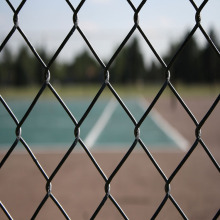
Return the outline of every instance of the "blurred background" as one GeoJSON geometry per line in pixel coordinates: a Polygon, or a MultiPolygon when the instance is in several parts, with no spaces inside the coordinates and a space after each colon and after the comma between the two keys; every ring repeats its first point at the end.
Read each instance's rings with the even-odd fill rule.
{"type": "MultiPolygon", "coordinates": [[[[85,2],[78,14],[79,26],[102,61],[107,64],[134,24],[133,17],[134,12],[126,1],[92,0],[85,2]]],[[[139,13],[139,25],[157,52],[164,60],[168,64],[186,37],[195,25],[195,9],[189,1],[178,2],[171,0],[162,5],[159,0],[148,0],[139,13]]],[[[26,2],[19,14],[19,25],[44,62],[48,63],[73,26],[73,13],[66,2],[58,1],[34,1],[26,2]]],[[[119,54],[110,67],[111,83],[127,84],[150,83],[164,80],[164,73],[163,68],[137,29],[119,54]]],[[[83,83],[98,83],[102,81],[104,76],[103,70],[80,35],[78,31],[75,31],[60,53],[50,69],[51,75],[51,82],[64,84],[83,83]]],[[[173,82],[192,83],[216,83],[220,80],[218,56],[210,46],[200,30],[198,29],[193,37],[172,66],[171,75],[173,82]]],[[[0,86],[30,86],[41,84],[44,79],[44,70],[42,66],[30,50],[18,31],[16,31],[9,40],[0,55],[0,86]]],[[[218,22],[220,18],[218,11],[220,1],[209,1],[201,12],[201,24],[219,49],[219,42],[220,28],[218,22]]],[[[13,26],[13,14],[11,9],[5,1],[0,2],[0,43],[4,40],[13,26]]],[[[15,9],[19,6],[20,1],[11,1],[15,9]]],[[[72,1],[73,7],[77,7],[80,1],[72,1]]],[[[137,7],[141,1],[133,1],[133,4],[137,7]]],[[[203,1],[195,1],[199,7],[203,1]]]]}
{"type": "MultiPolygon", "coordinates": [[[[23,117],[45,80],[45,69],[32,52],[17,29],[3,48],[1,45],[14,25],[13,20],[14,12],[6,1],[0,1],[0,98],[5,100],[19,121],[23,117]]],[[[171,81],[199,123],[204,117],[218,96],[220,87],[220,67],[219,56],[208,43],[199,28],[171,66],[171,81]]],[[[79,112],[78,121],[83,115],[104,81],[104,70],[91,52],[78,31],[76,30],[50,66],[51,83],[76,117],[79,112]],[[80,101],[85,101],[86,105],[80,105],[80,101]]],[[[138,146],[131,154],[111,182],[111,193],[130,219],[150,219],[166,195],[164,191],[165,182],[144,150],[138,146]]],[[[140,97],[145,100],[144,111],[160,90],[165,78],[165,70],[153,53],[137,29],[110,66],[110,82],[121,97],[132,97],[136,102],[140,97]]],[[[212,219],[219,209],[219,170],[201,143],[197,143],[196,148],[171,182],[172,194],[189,219],[212,219]]],[[[72,219],[89,219],[105,196],[104,186],[106,182],[80,144],[81,151],[71,153],[53,180],[53,194],[72,219]]],[[[33,158],[20,141],[2,166],[0,174],[0,198],[14,219],[30,219],[47,193],[44,188],[48,181],[33,161],[33,158]]],[[[87,0],[78,13],[78,25],[102,61],[107,65],[115,52],[134,25],[134,12],[126,0],[87,0]]],[[[157,52],[167,64],[171,61],[176,52],[196,23],[195,18],[196,11],[190,1],[160,0],[148,0],[139,13],[139,25],[157,52]]],[[[47,66],[65,38],[73,27],[73,13],[66,1],[42,0],[27,0],[18,15],[19,26],[47,66]]],[[[74,131],[75,126],[50,89],[46,88],[22,126],[22,137],[26,140],[26,131],[30,131],[29,123],[34,127],[39,123],[39,132],[31,131],[38,139],[51,133],[45,125],[51,125],[55,130],[54,135],[68,133],[64,129],[67,125],[60,115],[56,115],[56,111],[60,111],[71,127],[68,141],[63,148],[49,150],[40,142],[43,152],[30,146],[38,161],[48,176],[52,174],[75,139],[74,131]],[[49,118],[51,123],[46,123],[49,118]]],[[[150,150],[154,158],[168,179],[197,139],[195,132],[197,125],[167,86],[167,88],[153,108],[188,141],[187,150],[150,150]]],[[[218,49],[220,48],[220,12],[220,0],[209,0],[201,12],[201,24],[218,49]]],[[[202,138],[218,162],[220,157],[219,112],[218,104],[202,128],[202,138]]],[[[132,143],[134,137],[132,129],[131,144],[119,151],[91,151],[94,157],[107,177],[111,176],[132,143]]],[[[1,141],[10,137],[5,125],[10,127],[11,138],[6,149],[0,151],[0,158],[4,157],[16,138],[15,131],[17,125],[9,114],[4,106],[0,103],[0,148],[4,145],[1,141]]],[[[63,219],[63,215],[50,197],[39,212],[38,219],[63,219]]],[[[121,219],[122,217],[109,198],[96,219],[121,219]]],[[[168,200],[157,219],[183,219],[172,202],[168,200]]],[[[97,122],[101,113],[89,114],[82,127],[89,128],[89,117],[93,119],[92,126],[97,122]]],[[[108,99],[113,96],[110,90],[105,89],[101,95],[108,99]]],[[[16,10],[21,1],[11,0],[10,2],[16,10]]],[[[80,0],[70,1],[76,9],[80,0]]],[[[133,0],[134,7],[138,7],[141,1],[133,0]]],[[[5,214],[1,210],[0,219],[7,219],[5,214]]],[[[194,0],[198,7],[204,1],[194,0]]],[[[173,133],[168,128],[167,133],[173,133]]],[[[127,100],[123,98],[127,105],[127,100]]]]}

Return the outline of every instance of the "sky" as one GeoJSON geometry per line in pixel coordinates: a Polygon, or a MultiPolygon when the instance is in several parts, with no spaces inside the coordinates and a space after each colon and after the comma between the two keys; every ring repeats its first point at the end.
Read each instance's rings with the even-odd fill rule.
{"type": "MultiPolygon", "coordinates": [[[[134,24],[133,18],[134,12],[126,0],[86,0],[78,14],[79,26],[88,39],[95,50],[102,60],[109,60],[120,43],[126,36],[134,24]]],[[[55,52],[73,26],[73,14],[65,0],[27,0],[19,15],[19,25],[35,48],[44,47],[51,55],[55,52]]],[[[195,24],[195,10],[189,0],[148,0],[139,13],[139,24],[152,44],[161,56],[165,54],[171,43],[180,40],[188,30],[191,30],[195,24]]],[[[220,19],[220,0],[210,0],[201,13],[201,24],[208,33],[211,27],[215,30],[217,37],[220,36],[220,27],[219,23],[220,19]]],[[[58,57],[61,60],[72,60],[80,52],[84,49],[88,48],[78,32],[76,30],[58,57]]],[[[3,41],[13,26],[13,13],[5,0],[0,0],[0,43],[3,41]]],[[[136,29],[135,34],[140,39],[140,45],[146,61],[151,60],[154,56],[147,45],[145,41],[141,38],[140,34],[136,29]]],[[[15,50],[25,42],[17,31],[9,41],[9,45],[15,50]]],[[[205,40],[200,31],[196,31],[196,37],[202,45],[205,40]]],[[[17,8],[21,1],[19,0],[11,0],[12,5],[17,8]]],[[[71,3],[76,8],[80,1],[78,0],[72,0],[71,3]]],[[[141,0],[132,0],[133,3],[137,8],[141,0]]],[[[200,0],[194,0],[198,7],[203,2],[200,0]]]]}

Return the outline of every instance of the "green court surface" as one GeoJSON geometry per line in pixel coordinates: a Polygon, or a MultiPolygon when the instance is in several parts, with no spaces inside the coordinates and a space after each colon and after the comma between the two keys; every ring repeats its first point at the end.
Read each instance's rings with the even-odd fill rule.
{"type": "MultiPolygon", "coordinates": [[[[99,99],[85,119],[80,127],[80,137],[89,149],[106,150],[117,150],[129,148],[135,139],[134,132],[135,126],[118,102],[114,99],[99,99]]],[[[22,136],[27,144],[33,149],[48,150],[55,150],[69,147],[73,142],[75,138],[74,133],[75,125],[62,107],[59,102],[50,100],[39,100],[22,126],[22,136]]],[[[186,142],[184,138],[163,119],[156,111],[152,111],[142,124],[140,128],[140,137],[147,147],[151,149],[180,149],[184,150],[186,146],[186,142]]],[[[8,150],[16,138],[15,131],[16,125],[1,103],[0,106],[0,149],[8,150]]],[[[66,104],[78,122],[88,107],[91,101],[86,99],[74,100],[68,99],[66,104]]],[[[141,99],[127,99],[123,101],[138,122],[147,108],[146,102],[141,99]]],[[[6,102],[18,119],[21,120],[31,103],[31,101],[11,101],[6,102]]]]}

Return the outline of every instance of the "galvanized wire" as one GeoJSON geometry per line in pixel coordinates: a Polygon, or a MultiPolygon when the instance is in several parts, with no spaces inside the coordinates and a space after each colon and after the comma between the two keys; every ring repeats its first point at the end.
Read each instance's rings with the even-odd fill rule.
{"type": "MultiPolygon", "coordinates": [[[[28,153],[46,181],[46,193],[45,195],[33,214],[32,219],[35,219],[48,199],[51,199],[66,219],[71,219],[65,210],[52,192],[52,183],[54,178],[69,156],[74,150],[77,144],[82,147],[103,179],[105,183],[105,195],[92,215],[90,219],[95,219],[107,201],[109,199],[124,219],[129,219],[116,200],[111,193],[110,184],[133,151],[137,145],[138,142],[160,175],[164,182],[165,195],[159,206],[156,209],[151,219],[155,219],[158,215],[168,200],[170,200],[179,213],[182,219],[188,219],[186,215],[172,195],[170,186],[175,177],[185,163],[200,143],[208,157],[219,172],[220,168],[217,162],[202,138],[201,133],[201,129],[218,104],[220,99],[220,95],[218,95],[210,108],[201,121],[199,122],[193,114],[182,98],[178,93],[170,80],[171,72],[171,68],[174,62],[196,32],[200,30],[211,47],[220,59],[220,54],[216,46],[203,27],[201,23],[201,13],[209,0],[203,1],[199,7],[193,0],[189,0],[189,2],[195,10],[195,25],[175,53],[170,61],[166,63],[160,56],[144,32],[139,24],[139,14],[143,7],[148,7],[145,0],[141,1],[137,8],[132,1],[127,0],[128,4],[134,12],[133,17],[134,23],[128,33],[107,63],[104,63],[95,50],[80,27],[80,23],[78,17],[79,12],[84,6],[85,0],[80,1],[76,9],[69,0],[63,3],[68,5],[72,11],[73,15],[73,25],[57,50],[47,64],[40,56],[24,32],[19,24],[19,15],[27,0],[22,1],[16,9],[9,0],[5,0],[13,13],[13,20],[14,24],[0,46],[0,53],[4,49],[8,42],[16,31],[20,34],[36,58],[44,69],[44,82],[28,109],[19,122],[18,119],[2,96],[0,96],[0,103],[5,109],[13,120],[16,126],[15,132],[16,136],[14,141],[8,151],[3,158],[0,165],[1,169],[6,162],[20,141],[28,153]],[[120,52],[124,47],[135,31],[138,31],[157,59],[165,71],[163,76],[164,81],[160,89],[139,121],[137,121],[111,83],[111,74],[110,69],[120,52]],[[189,117],[195,125],[195,138],[194,142],[179,164],[173,171],[168,178],[151,153],[149,149],[142,140],[140,136],[140,127],[154,107],[166,89],[170,89],[189,117]],[[86,145],[83,141],[80,135],[80,127],[85,123],[85,120],[99,99],[100,95],[107,89],[111,92],[133,124],[134,126],[134,137],[133,142],[130,147],[109,177],[107,177],[86,145]],[[51,66],[57,58],[71,37],[77,30],[103,71],[103,81],[100,86],[101,87],[78,122],[68,107],[52,85],[50,81],[51,76],[50,71],[51,66]],[[63,108],[75,127],[74,135],[75,135],[73,142],[50,176],[46,173],[22,135],[22,126],[34,109],[37,102],[44,92],[47,87],[63,108]]],[[[0,205],[7,218],[12,220],[12,217],[1,201],[0,205]]],[[[220,214],[218,209],[212,219],[217,219],[220,214]]]]}

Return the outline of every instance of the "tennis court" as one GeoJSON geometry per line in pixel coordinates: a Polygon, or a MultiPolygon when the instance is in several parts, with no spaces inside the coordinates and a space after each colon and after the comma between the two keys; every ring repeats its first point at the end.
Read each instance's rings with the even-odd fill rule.
{"type": "MultiPolygon", "coordinates": [[[[94,107],[80,127],[80,136],[88,148],[95,150],[119,150],[129,148],[132,144],[135,138],[134,133],[134,124],[126,114],[118,102],[114,99],[105,98],[98,100],[94,107]]],[[[28,145],[35,150],[60,150],[67,148],[71,145],[75,138],[74,132],[75,126],[74,124],[62,107],[59,102],[51,100],[43,100],[38,101],[27,119],[22,126],[22,136],[28,145]]],[[[185,150],[187,147],[187,141],[173,128],[163,119],[159,113],[154,109],[142,124],[140,128],[140,136],[145,145],[152,149],[158,150],[175,149],[180,149],[185,150]]],[[[0,126],[0,145],[1,149],[7,150],[12,144],[16,138],[15,133],[16,125],[5,109],[1,105],[0,110],[1,123],[0,126]]],[[[76,119],[79,121],[91,102],[87,99],[68,99],[66,104],[76,119]]],[[[142,98],[123,100],[137,121],[141,118],[147,108],[146,100],[142,98]]],[[[7,102],[9,106],[16,116],[20,121],[31,103],[31,100],[17,101],[19,100],[12,100],[7,102]]],[[[20,145],[18,149],[23,148],[20,145]]]]}

